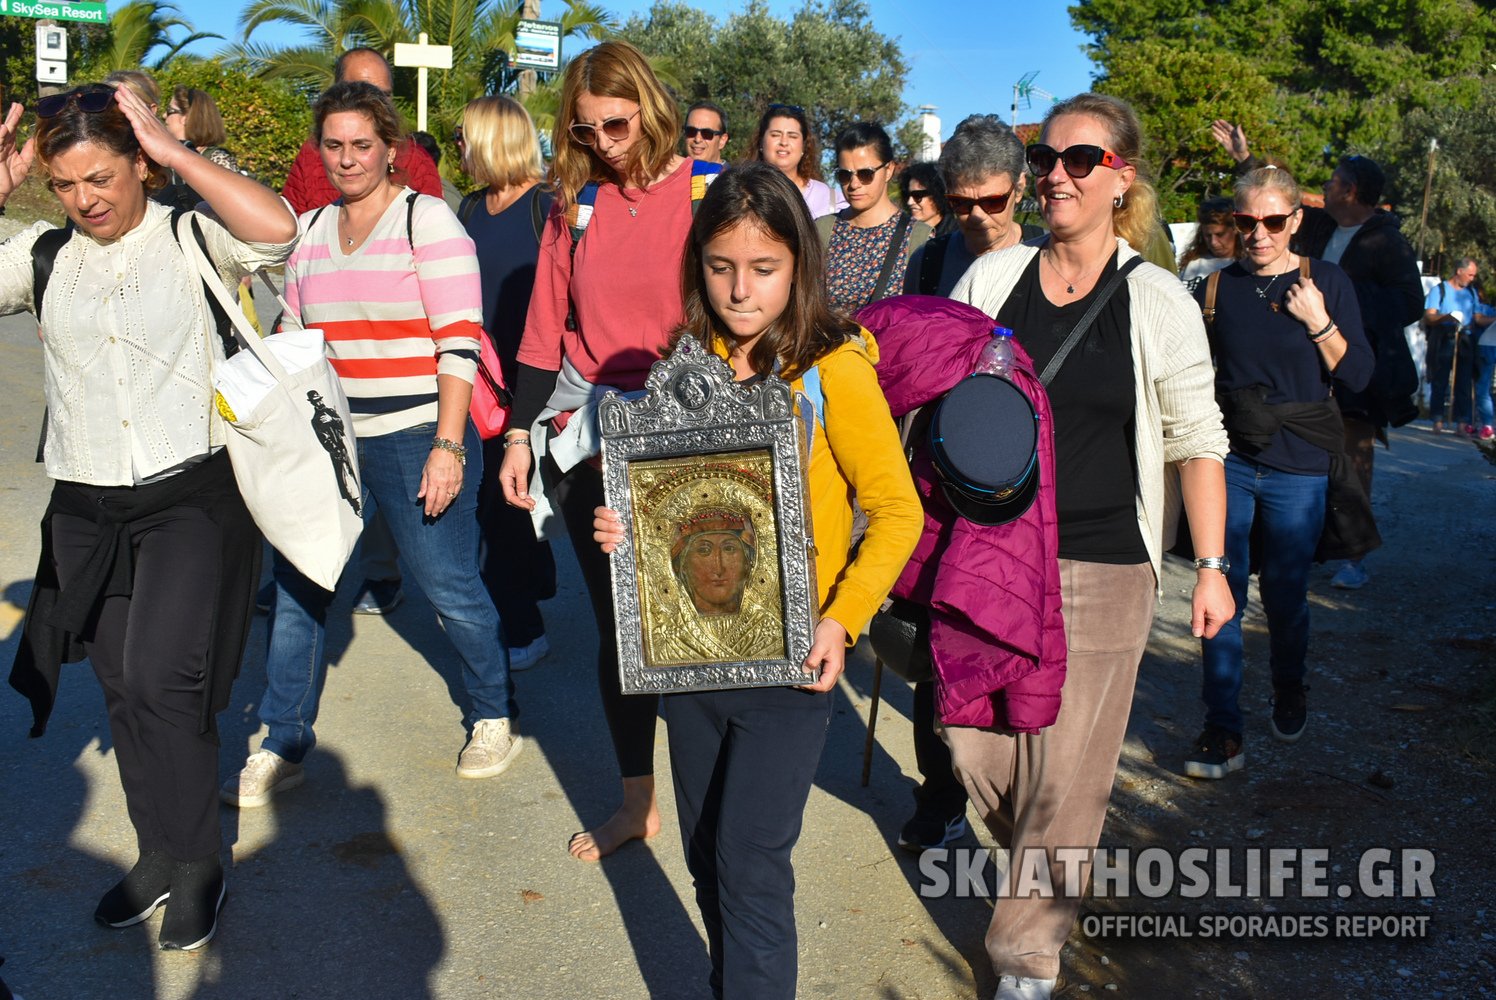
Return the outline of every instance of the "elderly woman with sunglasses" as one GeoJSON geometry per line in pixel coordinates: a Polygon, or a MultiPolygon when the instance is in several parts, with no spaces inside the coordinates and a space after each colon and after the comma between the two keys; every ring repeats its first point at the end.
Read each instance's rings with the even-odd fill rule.
{"type": "Polygon", "coordinates": [[[1216,636],[1202,639],[1206,725],[1184,767],[1190,777],[1217,779],[1243,767],[1243,716],[1238,702],[1243,679],[1242,613],[1246,605],[1253,534],[1260,537],[1258,573],[1262,605],[1268,624],[1273,703],[1271,730],[1277,739],[1290,743],[1300,738],[1306,722],[1305,665],[1309,636],[1308,575],[1325,522],[1327,486],[1333,469],[1340,468],[1359,490],[1349,463],[1343,460],[1344,433],[1338,408],[1329,400],[1338,388],[1361,391],[1371,378],[1375,360],[1364,331],[1353,283],[1338,266],[1324,261],[1308,262],[1288,249],[1302,219],[1299,187],[1287,170],[1270,166],[1246,172],[1236,183],[1234,225],[1242,240],[1242,259],[1204,281],[1193,295],[1215,313],[1207,329],[1216,363],[1216,386],[1231,444],[1226,463],[1226,573],[1238,611],[1216,636]],[[1276,429],[1263,430],[1265,414],[1276,429]]]}
{"type": "Polygon", "coordinates": [[[944,729],[956,770],[993,837],[1013,851],[1013,871],[1045,872],[1058,891],[1048,898],[999,894],[985,941],[999,981],[998,1000],[1032,1000],[1051,996],[1059,969],[1059,955],[1077,915],[1091,866],[1062,851],[1097,845],[1127,724],[1136,674],[1161,590],[1161,559],[1176,511],[1166,499],[1165,479],[1178,474],[1196,551],[1202,555],[1192,601],[1191,630],[1197,636],[1212,636],[1233,616],[1233,600],[1223,572],[1226,438],[1214,397],[1210,358],[1199,310],[1172,271],[1172,255],[1157,221],[1156,194],[1141,172],[1141,127],[1133,108],[1116,98],[1085,93],[1051,107],[1039,142],[1026,149],[1049,237],[980,257],[955,287],[952,298],[974,304],[1014,331],[1040,371],[1045,370],[1099,297],[1105,302],[1047,386],[1054,417],[1059,553],[1068,660],[1058,720],[1037,736],[951,725],[944,729]],[[1141,261],[1136,247],[1153,249],[1168,268],[1141,261]]]}
{"type": "Polygon", "coordinates": [[[783,172],[799,189],[813,218],[827,216],[848,206],[840,193],[820,179],[820,153],[814,130],[805,111],[799,106],[776,103],[767,108],[760,120],[751,144],[751,158],[770,164],[783,172]]]}
{"type": "Polygon", "coordinates": [[[43,521],[43,551],[11,684],[31,699],[38,736],[53,706],[62,661],[88,657],[103,690],[114,751],[140,855],[128,874],[100,900],[94,919],[109,927],[130,927],[167,905],[158,940],[162,948],[195,950],[212,939],[225,893],[216,794],[218,752],[215,718],[228,699],[248,631],[261,540],[235,486],[212,389],[212,371],[225,357],[200,278],[173,233],[173,212],[148,196],[173,169],[205,199],[215,216],[194,215],[182,238],[199,231],[210,259],[225,282],[286,260],[296,236],[296,221],[273,191],[180,145],[135,92],[90,84],[38,102],[36,135],[17,151],[21,105],[12,105],[0,130],[0,206],[38,162],[72,227],[68,232],[40,222],[0,246],[0,314],[36,308],[42,331],[48,422],[44,463],[55,484],[43,521]],[[54,264],[45,291],[34,287],[34,260],[51,255],[54,264]]]}
{"type": "Polygon", "coordinates": [[[894,171],[892,143],[882,126],[865,122],[852,125],[838,136],[836,180],[848,199],[848,207],[834,215],[816,219],[816,226],[826,248],[826,284],[833,306],[848,314],[870,303],[901,291],[910,255],[924,245],[931,235],[931,227],[914,219],[908,211],[902,210],[888,198],[888,185],[894,171]]]}
{"type": "Polygon", "coordinates": [[[654,836],[660,829],[653,770],[658,696],[621,694],[609,559],[592,540],[594,509],[604,504],[601,468],[578,447],[597,418],[590,402],[599,386],[638,391],[684,312],[680,272],[695,202],[722,167],[678,156],[674,151],[681,128],[678,108],[636,47],[613,40],[588,50],[568,65],[555,123],[550,181],[557,202],[542,240],[533,291],[519,349],[512,428],[507,431],[500,480],[507,502],[533,511],[538,504],[528,484],[538,455],[541,477],[565,522],[588,589],[598,633],[597,680],[623,783],[623,804],[601,827],[574,835],[568,849],[581,860],[598,860],[631,839],[654,836]]]}

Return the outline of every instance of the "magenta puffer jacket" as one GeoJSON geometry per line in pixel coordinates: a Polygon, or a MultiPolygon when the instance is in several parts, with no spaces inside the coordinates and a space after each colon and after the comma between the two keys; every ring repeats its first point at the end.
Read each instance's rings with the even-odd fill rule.
{"type": "MultiPolygon", "coordinates": [[[[937,706],[945,724],[1035,733],[1052,724],[1058,715],[1066,667],[1066,645],[1062,615],[1054,484],[1053,420],[1047,396],[1017,338],[1012,381],[1028,395],[1039,415],[1039,485],[1033,506],[1017,520],[1000,526],[984,526],[958,516],[945,501],[926,448],[920,448],[911,467],[925,514],[923,535],[892,593],[931,608],[931,647],[937,675],[937,706]]],[[[910,295],[886,299],[861,309],[855,318],[877,335],[881,356],[876,371],[895,418],[936,399],[972,371],[993,326],[991,318],[972,306],[942,298],[910,295]]]]}

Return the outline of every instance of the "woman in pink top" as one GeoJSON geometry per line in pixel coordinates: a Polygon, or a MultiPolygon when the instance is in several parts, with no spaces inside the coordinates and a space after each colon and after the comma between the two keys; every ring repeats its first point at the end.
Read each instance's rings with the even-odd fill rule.
{"type": "MultiPolygon", "coordinates": [[[[515,401],[500,478],[507,502],[531,510],[537,505],[527,488],[532,468],[531,429],[543,413],[560,415],[538,429],[549,438],[564,427],[593,385],[638,391],[674,328],[684,320],[680,273],[697,188],[711,177],[693,177],[692,161],[673,153],[680,129],[679,111],[638,50],[624,42],[606,42],[578,57],[568,67],[553,136],[554,157],[549,174],[557,202],[543,239],[525,331],[518,354],[515,401]],[[586,234],[573,243],[572,230],[584,218],[586,234]],[[595,189],[595,205],[580,204],[595,189]]],[[[552,451],[540,464],[543,478],[564,519],[588,587],[599,634],[598,671],[602,700],[623,780],[623,805],[597,829],[575,834],[568,849],[581,860],[597,860],[630,839],[653,836],[660,828],[653,773],[657,696],[620,694],[609,560],[592,540],[593,510],[604,502],[601,470],[589,460],[561,469],[552,451]]]]}

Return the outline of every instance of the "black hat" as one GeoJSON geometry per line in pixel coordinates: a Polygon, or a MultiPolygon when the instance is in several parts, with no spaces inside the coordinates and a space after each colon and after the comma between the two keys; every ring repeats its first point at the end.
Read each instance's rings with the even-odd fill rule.
{"type": "Polygon", "coordinates": [[[976,373],[959,382],[937,404],[930,426],[930,452],[945,496],[958,514],[981,525],[1000,525],[1021,517],[1033,502],[1038,487],[1038,416],[1030,399],[1010,381],[998,375],[976,373]]]}

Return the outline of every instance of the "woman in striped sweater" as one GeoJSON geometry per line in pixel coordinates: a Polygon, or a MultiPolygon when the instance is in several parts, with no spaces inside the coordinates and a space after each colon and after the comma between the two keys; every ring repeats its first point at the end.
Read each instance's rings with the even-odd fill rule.
{"type": "MultiPolygon", "coordinates": [[[[344,82],[326,90],[314,106],[314,137],[340,201],[302,217],[302,239],[287,265],[287,323],[324,330],[329,356],[350,400],[363,483],[364,516],[381,509],[409,569],[434,607],[459,655],[471,707],[471,737],[457,763],[458,776],[488,778],[508,768],[521,746],[509,726],[515,710],[501,622],[478,574],[479,528],[475,514],[483,453],[468,414],[482,328],[480,278],[473,242],[442,200],[413,192],[399,183],[392,163],[403,132],[389,97],[367,83],[344,82]]],[[[223,789],[224,800],[242,807],[264,805],[272,795],[302,781],[301,760],[314,743],[312,731],[322,679],[325,617],[332,595],[301,577],[284,559],[276,558],[277,593],[267,656],[268,689],[259,711],[269,733],[244,768],[223,789]]]]}

